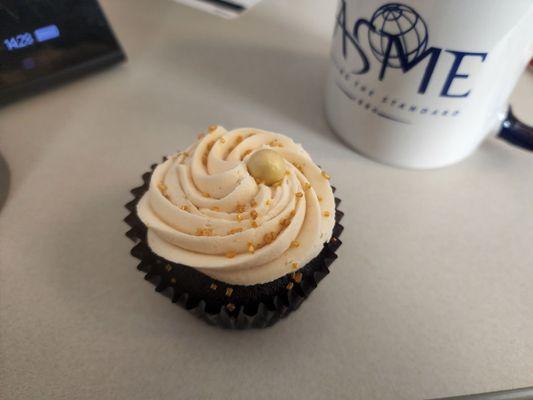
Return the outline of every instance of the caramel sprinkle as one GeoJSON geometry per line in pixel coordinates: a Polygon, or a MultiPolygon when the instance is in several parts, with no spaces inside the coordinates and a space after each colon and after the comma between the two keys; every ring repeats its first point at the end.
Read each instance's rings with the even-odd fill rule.
{"type": "Polygon", "coordinates": [[[213,232],[213,229],[209,228],[198,228],[196,232],[196,235],[199,236],[212,236],[213,232]]]}
{"type": "Polygon", "coordinates": [[[330,176],[324,171],[321,172],[321,173],[324,178],[329,180],[330,178],[330,176]]]}
{"type": "Polygon", "coordinates": [[[297,198],[302,198],[303,197],[303,193],[301,192],[297,192],[296,195],[297,198]]]}
{"type": "Polygon", "coordinates": [[[213,211],[218,211],[216,212],[220,211],[220,207],[216,206],[214,206],[210,209],[213,211]]]}
{"type": "Polygon", "coordinates": [[[243,216],[241,214],[237,214],[236,218],[237,218],[238,221],[242,221],[243,220],[243,216]]]}
{"type": "Polygon", "coordinates": [[[296,262],[292,262],[291,266],[293,270],[294,269],[295,270],[299,268],[299,264],[296,262]]]}
{"type": "Polygon", "coordinates": [[[227,288],[226,289],[225,294],[228,298],[229,297],[231,296],[233,292],[233,288],[229,287],[227,288]]]}
{"type": "Polygon", "coordinates": [[[306,182],[304,185],[304,189],[307,190],[311,189],[312,187],[310,183],[306,182]]]}
{"type": "Polygon", "coordinates": [[[286,287],[287,290],[291,290],[292,289],[294,285],[293,282],[289,282],[286,287]]]}
{"type": "Polygon", "coordinates": [[[216,290],[218,287],[219,286],[215,283],[211,283],[210,287],[208,287],[212,290],[216,290]]]}
{"type": "Polygon", "coordinates": [[[303,275],[301,272],[297,272],[293,273],[293,278],[294,282],[299,283],[302,281],[303,275]]]}
{"type": "Polygon", "coordinates": [[[289,225],[290,225],[291,220],[290,218],[286,218],[286,219],[281,220],[279,223],[280,226],[284,228],[288,226],[289,225]]]}
{"type": "Polygon", "coordinates": [[[169,272],[172,270],[172,266],[170,264],[166,264],[165,269],[168,273],[169,272]]]}
{"type": "Polygon", "coordinates": [[[227,310],[231,312],[233,312],[236,308],[234,304],[232,303],[228,303],[226,306],[227,310]]]}
{"type": "Polygon", "coordinates": [[[322,215],[325,217],[330,217],[330,215],[331,215],[329,211],[323,211],[322,215]]]}
{"type": "Polygon", "coordinates": [[[292,240],[290,247],[292,248],[296,248],[300,246],[299,242],[295,240],[293,242],[292,240]]]}
{"type": "Polygon", "coordinates": [[[253,151],[250,149],[248,150],[247,150],[242,154],[241,159],[243,159],[253,151]]]}
{"type": "Polygon", "coordinates": [[[257,222],[254,220],[251,222],[251,226],[254,228],[257,228],[258,226],[257,222]]]}
{"type": "Polygon", "coordinates": [[[248,244],[248,252],[253,254],[254,252],[255,254],[255,249],[254,245],[250,242],[248,244]]]}
{"type": "Polygon", "coordinates": [[[263,238],[263,241],[267,244],[269,244],[273,242],[276,236],[274,232],[270,232],[266,234],[265,234],[263,238]]]}
{"type": "Polygon", "coordinates": [[[207,198],[210,198],[211,197],[209,193],[205,192],[203,192],[202,195],[207,198]]]}
{"type": "Polygon", "coordinates": [[[317,196],[319,202],[322,202],[323,200],[324,199],[320,196],[317,196]]]}
{"type": "Polygon", "coordinates": [[[187,212],[189,211],[189,206],[187,205],[183,205],[179,207],[181,208],[180,209],[184,211],[188,211],[187,212]]]}
{"type": "Polygon", "coordinates": [[[163,182],[159,182],[161,183],[157,183],[159,184],[157,185],[160,191],[163,192],[167,191],[168,187],[163,182]]]}
{"type": "Polygon", "coordinates": [[[240,204],[238,204],[235,209],[235,212],[239,213],[243,213],[245,210],[245,206],[240,204]]]}
{"type": "Polygon", "coordinates": [[[236,255],[237,254],[233,251],[229,251],[231,252],[227,252],[225,256],[227,257],[225,258],[230,258],[230,259],[235,257],[236,255]]]}
{"type": "Polygon", "coordinates": [[[218,140],[220,140],[220,143],[224,144],[226,141],[224,137],[222,137],[218,140]]]}
{"type": "Polygon", "coordinates": [[[237,228],[233,228],[228,231],[228,235],[230,235],[244,231],[243,230],[243,228],[239,227],[235,227],[237,228]]]}
{"type": "Polygon", "coordinates": [[[256,207],[258,205],[256,200],[254,199],[252,199],[250,203],[250,204],[252,207],[256,207]]]}
{"type": "Polygon", "coordinates": [[[252,210],[250,213],[250,217],[255,220],[256,218],[257,220],[258,214],[256,210],[252,210]]]}
{"type": "Polygon", "coordinates": [[[218,126],[216,125],[210,125],[208,128],[208,132],[211,133],[212,133],[216,130],[218,126]]]}
{"type": "Polygon", "coordinates": [[[238,137],[237,135],[236,142],[237,144],[241,143],[243,140],[243,138],[240,134],[238,137]]]}
{"type": "Polygon", "coordinates": [[[304,171],[302,165],[295,163],[293,163],[294,167],[297,168],[303,175],[304,171]]]}

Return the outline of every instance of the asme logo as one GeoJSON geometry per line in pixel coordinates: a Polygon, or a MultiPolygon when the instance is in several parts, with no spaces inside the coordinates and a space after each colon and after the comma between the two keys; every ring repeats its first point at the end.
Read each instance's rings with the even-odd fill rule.
{"type": "Polygon", "coordinates": [[[455,98],[465,98],[470,94],[470,90],[458,92],[453,90],[452,86],[455,80],[469,78],[469,74],[461,72],[461,65],[466,60],[472,58],[480,62],[484,62],[488,53],[484,52],[473,52],[429,47],[429,33],[427,25],[421,16],[412,8],[406,5],[398,3],[388,3],[378,8],[369,20],[361,18],[350,24],[347,18],[347,11],[346,0],[341,0],[334,33],[334,40],[341,40],[342,54],[345,60],[349,54],[357,56],[360,60],[359,66],[349,72],[356,75],[366,74],[373,66],[369,52],[379,64],[379,80],[383,81],[389,68],[398,69],[405,74],[409,73],[413,68],[422,63],[426,63],[417,91],[421,94],[425,94],[430,84],[437,65],[443,52],[448,53],[454,58],[442,86],[439,91],[440,97],[455,98]],[[370,51],[365,50],[361,44],[367,39],[370,51]]]}

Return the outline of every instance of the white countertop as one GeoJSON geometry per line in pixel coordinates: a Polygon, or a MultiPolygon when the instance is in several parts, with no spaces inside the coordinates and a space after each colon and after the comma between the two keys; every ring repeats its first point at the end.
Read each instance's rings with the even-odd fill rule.
{"type": "MultiPolygon", "coordinates": [[[[335,1],[266,0],[237,21],[227,21],[163,0],[106,0],[102,3],[130,59],[126,64],[0,109],[0,153],[10,167],[11,185],[8,198],[0,213],[0,399],[327,399],[421,399],[512,388],[533,385],[533,154],[490,138],[473,157],[451,168],[422,172],[393,169],[365,159],[343,146],[328,129],[322,110],[322,94],[335,1]],[[127,228],[123,220],[129,189],[140,183],[140,175],[161,156],[189,143],[197,132],[214,122],[228,127],[253,126],[287,133],[299,141],[331,173],[345,212],[343,244],[330,274],[296,314],[267,330],[235,332],[210,327],[153,291],[129,254],[132,243],[123,235],[127,228]]],[[[533,75],[525,75],[514,99],[517,114],[533,122],[533,75]]]]}

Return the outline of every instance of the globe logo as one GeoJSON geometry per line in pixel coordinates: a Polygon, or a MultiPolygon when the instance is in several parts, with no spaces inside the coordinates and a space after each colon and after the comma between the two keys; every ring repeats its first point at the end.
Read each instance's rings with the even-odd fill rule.
{"type": "Polygon", "coordinates": [[[390,3],[382,6],[373,14],[370,23],[372,27],[369,31],[369,42],[372,52],[377,59],[382,63],[386,62],[389,67],[396,68],[401,68],[402,64],[400,58],[400,50],[402,51],[407,62],[411,62],[423,53],[428,44],[428,34],[427,27],[425,23],[415,10],[405,5],[397,3],[390,3]],[[391,45],[388,57],[387,54],[387,48],[391,45]]]}

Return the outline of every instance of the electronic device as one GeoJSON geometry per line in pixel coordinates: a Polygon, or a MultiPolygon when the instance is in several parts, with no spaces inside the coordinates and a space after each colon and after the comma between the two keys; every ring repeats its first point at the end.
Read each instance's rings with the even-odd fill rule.
{"type": "Polygon", "coordinates": [[[125,56],[96,0],[0,0],[0,100],[4,102],[26,93],[35,91],[53,84],[58,83],[92,70],[124,60],[125,56]]]}

